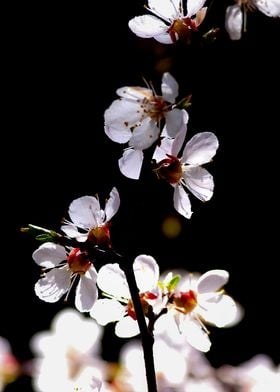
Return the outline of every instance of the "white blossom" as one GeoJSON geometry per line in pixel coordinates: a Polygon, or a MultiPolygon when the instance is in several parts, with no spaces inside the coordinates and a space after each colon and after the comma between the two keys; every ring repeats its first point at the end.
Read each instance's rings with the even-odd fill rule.
{"type": "Polygon", "coordinates": [[[209,162],[215,154],[219,144],[216,136],[211,132],[205,132],[199,133],[192,137],[186,144],[181,157],[178,156],[184,141],[185,131],[183,130],[175,139],[165,138],[161,141],[161,145],[156,148],[153,158],[157,163],[155,171],[159,178],[164,179],[174,187],[174,195],[173,200],[175,209],[182,215],[187,218],[191,217],[192,213],[190,200],[186,190],[190,191],[191,193],[203,202],[210,200],[213,194],[214,184],[212,175],[205,169],[200,166],[209,162]]]}
{"type": "Polygon", "coordinates": [[[119,166],[121,173],[130,178],[135,179],[139,178],[144,155],[143,151],[151,146],[160,136],[162,120],[165,121],[166,134],[170,137],[174,137],[181,129],[188,120],[188,116],[186,111],[177,108],[175,102],[178,92],[179,86],[175,79],[168,73],[163,73],[161,88],[162,95],[156,95],[152,88],[134,87],[123,87],[118,89],[117,93],[120,98],[114,101],[106,111],[104,115],[105,125],[105,132],[109,138],[115,142],[123,144],[128,142],[128,148],[125,149],[123,155],[119,160],[119,166]]]}
{"type": "Polygon", "coordinates": [[[97,272],[85,253],[78,248],[74,248],[67,253],[63,246],[48,242],[41,245],[33,254],[33,258],[37,264],[44,269],[43,277],[36,282],[35,287],[35,293],[43,301],[52,303],[57,301],[65,294],[69,291],[76,279],[80,279],[76,288],[75,305],[78,310],[82,312],[89,311],[92,307],[98,296],[98,291],[96,286],[97,272]]]}
{"type": "Polygon", "coordinates": [[[81,314],[72,309],[67,309],[58,313],[55,317],[52,323],[51,330],[37,333],[33,337],[31,341],[31,347],[35,357],[34,361],[35,369],[33,376],[33,387],[36,392],[48,392],[61,391],[72,392],[76,391],[87,392],[100,392],[102,384],[101,380],[104,376],[103,362],[99,359],[100,345],[102,331],[99,325],[94,322],[94,320],[84,318],[81,314]]]}
{"type": "Polygon", "coordinates": [[[117,189],[114,187],[110,193],[109,198],[106,202],[104,210],[101,209],[99,201],[97,197],[89,196],[84,196],[74,200],[69,207],[68,213],[71,219],[71,221],[64,220],[66,224],[61,227],[61,229],[68,237],[76,239],[81,242],[88,240],[95,244],[106,244],[110,243],[110,233],[108,224],[112,217],[117,213],[120,203],[120,198],[117,189]]]}
{"type": "Polygon", "coordinates": [[[174,43],[180,38],[188,40],[191,32],[196,31],[198,27],[202,22],[204,20],[207,8],[203,6],[206,0],[189,0],[186,2],[187,12],[185,15],[182,0],[148,0],[148,6],[145,8],[154,15],[149,14],[135,17],[129,21],[129,28],[138,36],[144,38],[153,38],[161,43],[168,44],[174,43]]]}
{"type": "MultiPolygon", "coordinates": [[[[110,322],[117,321],[115,328],[116,335],[120,337],[131,337],[139,334],[139,329],[135,312],[131,298],[129,289],[124,272],[120,269],[119,264],[107,264],[100,269],[98,275],[97,284],[102,291],[108,298],[97,300],[90,312],[91,317],[95,318],[99,324],[104,325],[110,322]]],[[[145,306],[152,305],[156,306],[158,297],[157,284],[159,276],[159,268],[153,257],[146,255],[138,255],[134,261],[133,268],[137,284],[140,294],[140,299],[145,314],[145,306]]]]}

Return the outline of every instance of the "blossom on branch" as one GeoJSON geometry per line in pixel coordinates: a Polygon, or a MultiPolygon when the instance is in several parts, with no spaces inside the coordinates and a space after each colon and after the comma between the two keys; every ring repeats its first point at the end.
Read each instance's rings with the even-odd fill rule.
{"type": "Polygon", "coordinates": [[[203,7],[206,0],[188,0],[186,3],[187,13],[185,14],[182,0],[148,0],[148,6],[144,7],[154,15],[149,14],[135,17],[129,21],[129,28],[138,36],[144,38],[153,38],[159,42],[165,44],[170,44],[174,43],[179,39],[189,42],[192,31],[197,31],[198,27],[203,21],[206,15],[207,7],[203,7]]]}
{"type": "MultiPolygon", "coordinates": [[[[100,325],[105,325],[111,322],[118,321],[115,328],[116,335],[120,337],[132,337],[140,333],[138,326],[136,315],[128,286],[124,272],[120,268],[118,264],[107,264],[99,270],[97,282],[98,286],[102,291],[109,298],[97,300],[90,312],[91,317],[95,318],[100,325]]],[[[158,307],[160,299],[158,295],[158,290],[157,285],[159,277],[159,267],[153,257],[146,255],[139,255],[134,261],[133,268],[138,288],[144,315],[147,316],[150,307],[158,307]]]]}
{"type": "Polygon", "coordinates": [[[122,174],[130,178],[135,179],[139,179],[143,158],[143,151],[153,145],[159,138],[163,122],[165,122],[166,132],[169,137],[175,137],[188,120],[188,113],[183,109],[177,109],[175,101],[178,95],[179,86],[175,79],[168,73],[164,73],[162,79],[161,87],[162,95],[157,95],[153,88],[133,87],[123,87],[116,90],[120,98],[114,101],[104,114],[105,126],[105,132],[109,138],[115,142],[123,144],[128,142],[128,148],[124,150],[123,156],[119,161],[119,166],[122,174]]]}
{"type": "Polygon", "coordinates": [[[158,177],[165,180],[174,187],[174,195],[173,200],[175,209],[182,215],[189,219],[192,213],[189,197],[186,190],[188,190],[199,199],[204,202],[210,200],[213,194],[214,184],[212,175],[205,169],[200,166],[209,162],[215,154],[219,144],[216,136],[211,132],[205,132],[199,133],[192,137],[187,143],[180,158],[178,156],[184,143],[185,131],[181,131],[174,140],[166,137],[161,141],[161,145],[156,147],[153,158],[156,162],[154,170],[158,177]]]}
{"type": "Polygon", "coordinates": [[[109,198],[106,202],[104,210],[101,209],[99,201],[97,197],[89,196],[84,196],[74,200],[70,205],[68,212],[72,221],[63,220],[66,224],[61,227],[61,230],[69,237],[81,242],[88,241],[95,245],[105,245],[110,246],[110,236],[109,223],[112,217],[117,213],[120,203],[120,198],[117,189],[114,187],[110,193],[109,198]]]}
{"type": "Polygon", "coordinates": [[[36,282],[35,287],[35,293],[43,301],[52,303],[58,301],[64,294],[68,293],[78,278],[79,281],[76,288],[75,305],[78,310],[82,312],[89,311],[92,307],[98,296],[98,291],[96,286],[97,276],[97,272],[88,257],[87,253],[82,251],[78,248],[69,249],[67,252],[63,246],[48,242],[41,245],[38,249],[33,252],[33,258],[37,264],[43,268],[43,277],[36,282]]]}

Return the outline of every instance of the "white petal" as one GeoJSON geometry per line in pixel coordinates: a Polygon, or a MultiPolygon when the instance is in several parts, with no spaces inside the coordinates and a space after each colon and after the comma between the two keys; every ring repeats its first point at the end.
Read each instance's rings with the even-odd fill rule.
{"type": "MultiPolygon", "coordinates": [[[[154,39],[159,42],[163,44],[172,44],[174,43],[169,33],[165,32],[166,33],[159,34],[154,36],[154,39]]],[[[179,38],[177,33],[175,33],[176,40],[178,40],[178,38],[179,38]]]]}
{"type": "Polygon", "coordinates": [[[177,185],[174,190],[174,198],[173,196],[174,207],[178,212],[179,213],[185,217],[185,218],[190,219],[190,218],[192,214],[190,201],[188,196],[186,192],[182,186],[181,185],[177,185]]]}
{"type": "Polygon", "coordinates": [[[180,12],[179,12],[181,0],[148,0],[148,5],[152,12],[156,12],[154,13],[165,18],[172,19],[181,16],[180,12]]]}
{"type": "Polygon", "coordinates": [[[81,235],[77,228],[74,224],[69,223],[61,226],[61,230],[69,237],[72,238],[76,238],[76,237],[81,235]]]}
{"type": "Polygon", "coordinates": [[[71,219],[73,223],[84,228],[88,228],[97,227],[99,222],[100,206],[99,201],[95,197],[91,196],[84,196],[74,200],[70,205],[68,212],[71,219]]]}
{"type": "Polygon", "coordinates": [[[157,162],[159,162],[162,160],[167,158],[167,154],[171,155],[172,147],[174,140],[166,137],[160,140],[160,146],[156,146],[152,159],[153,159],[157,162]]]}
{"type": "Polygon", "coordinates": [[[184,122],[184,114],[182,110],[176,108],[172,110],[165,113],[165,119],[166,123],[165,130],[166,132],[169,137],[173,138],[179,133],[183,126],[185,128],[186,126],[184,122]]]}
{"type": "Polygon", "coordinates": [[[139,126],[136,126],[133,130],[132,136],[129,142],[129,145],[134,148],[139,150],[143,150],[148,148],[158,139],[160,131],[155,121],[149,118],[145,118],[140,124],[139,126]]]}
{"type": "Polygon", "coordinates": [[[194,165],[201,165],[209,162],[216,153],[219,144],[216,136],[211,132],[203,132],[197,134],[191,138],[185,147],[182,158],[182,162],[194,165]]]}
{"type": "Polygon", "coordinates": [[[139,179],[140,174],[143,160],[144,156],[142,150],[141,150],[128,149],[124,151],[122,158],[120,158],[118,162],[121,173],[127,177],[133,179],[139,179]]]}
{"type": "Polygon", "coordinates": [[[122,144],[124,144],[128,142],[132,134],[130,128],[125,128],[124,126],[116,125],[117,124],[107,125],[105,124],[104,130],[106,135],[113,141],[122,144]]]}
{"type": "Polygon", "coordinates": [[[175,103],[175,100],[178,95],[179,87],[178,83],[175,79],[170,73],[166,72],[163,74],[161,87],[162,95],[164,100],[170,103],[175,103]]]}
{"type": "Polygon", "coordinates": [[[138,16],[134,18],[129,21],[128,25],[132,32],[138,36],[144,38],[151,38],[155,36],[156,35],[166,32],[166,31],[168,27],[165,23],[158,18],[152,15],[141,15],[143,16],[138,16]]]}
{"type": "Polygon", "coordinates": [[[142,87],[134,86],[123,86],[125,87],[118,88],[116,92],[120,97],[125,98],[126,101],[131,101],[135,103],[136,102],[138,107],[140,107],[139,102],[146,98],[150,100],[153,96],[153,91],[150,89],[142,87]]]}
{"type": "Polygon", "coordinates": [[[126,138],[130,132],[130,128],[140,121],[143,114],[143,110],[139,102],[126,99],[116,99],[111,105],[104,113],[105,131],[108,136],[111,137],[110,131],[111,127],[116,132],[117,129],[120,133],[119,139],[113,141],[121,143],[127,142],[126,138]]]}
{"type": "Polygon", "coordinates": [[[145,292],[150,291],[156,287],[159,279],[159,266],[155,260],[152,256],[144,255],[140,255],[135,258],[133,265],[133,269],[135,274],[137,285],[141,293],[145,292]]]}
{"type": "Polygon", "coordinates": [[[199,294],[204,293],[209,293],[217,291],[223,287],[228,281],[229,277],[229,273],[225,270],[221,270],[217,269],[215,270],[211,270],[205,273],[198,279],[197,286],[197,290],[199,294]]]}
{"type": "MultiPolygon", "coordinates": [[[[179,132],[177,134],[174,140],[172,147],[171,155],[176,156],[178,156],[179,153],[185,140],[187,130],[187,126],[185,122],[184,122],[179,132]]],[[[184,121],[186,120],[186,117],[185,112],[187,115],[187,112],[183,111],[184,117],[184,121]]]]}
{"type": "Polygon", "coordinates": [[[137,321],[131,318],[130,316],[127,316],[123,318],[118,322],[117,323],[115,328],[115,332],[118,337],[125,338],[133,337],[139,334],[140,332],[137,321]]]}
{"type": "Polygon", "coordinates": [[[280,15],[280,1],[278,0],[255,0],[254,3],[259,10],[260,11],[266,15],[270,17],[279,17],[280,15]]]}
{"type": "Polygon", "coordinates": [[[80,280],[78,284],[76,289],[75,304],[76,308],[81,312],[86,312],[90,310],[94,304],[98,297],[98,292],[96,284],[97,277],[97,273],[94,267],[92,265],[89,270],[83,275],[81,275],[80,280]]]}
{"type": "Polygon", "coordinates": [[[206,1],[207,0],[187,0],[187,16],[190,17],[196,14],[203,6],[206,1]]]}
{"type": "Polygon", "coordinates": [[[236,5],[228,6],[226,10],[225,21],[225,28],[229,35],[231,40],[240,40],[242,35],[242,30],[243,16],[241,8],[239,5],[235,4],[236,5]]]}
{"type": "Polygon", "coordinates": [[[120,199],[119,194],[116,188],[114,187],[110,193],[109,198],[106,203],[105,208],[106,222],[110,221],[113,216],[115,215],[119,208],[120,204],[120,199]]]}
{"type": "Polygon", "coordinates": [[[187,188],[199,199],[204,202],[210,200],[213,195],[214,183],[212,175],[205,169],[201,167],[193,167],[189,166],[185,172],[184,177],[187,188]]]}
{"type": "Polygon", "coordinates": [[[61,262],[67,259],[67,255],[64,247],[63,246],[52,243],[47,242],[47,243],[42,244],[38,249],[33,252],[32,256],[35,262],[39,265],[45,268],[51,268],[56,266],[61,262]]]}
{"type": "Polygon", "coordinates": [[[35,292],[38,297],[42,300],[46,302],[51,302],[49,303],[57,302],[67,291],[70,286],[71,271],[68,270],[68,266],[67,265],[62,268],[57,268],[53,269],[45,274],[43,278],[39,279],[35,285],[35,292]]]}
{"type": "Polygon", "coordinates": [[[90,316],[94,318],[98,323],[99,324],[103,326],[106,325],[111,322],[118,321],[123,318],[126,312],[126,306],[123,305],[119,302],[113,299],[100,299],[102,300],[97,300],[94,305],[90,312],[90,316]]]}
{"type": "Polygon", "coordinates": [[[101,267],[98,273],[97,284],[102,291],[113,296],[114,297],[119,298],[121,297],[126,299],[130,298],[130,293],[124,272],[122,271],[117,263],[113,264],[106,264],[105,266],[101,267]]]}
{"type": "Polygon", "coordinates": [[[216,303],[207,303],[207,305],[203,304],[203,308],[198,308],[197,313],[202,316],[204,320],[218,327],[222,327],[226,326],[230,323],[232,325],[240,320],[241,315],[237,306],[234,300],[230,296],[226,295],[222,295],[221,299],[216,303]]]}
{"type": "Polygon", "coordinates": [[[210,347],[211,347],[211,343],[207,333],[203,330],[199,322],[195,320],[190,319],[186,319],[180,326],[180,329],[182,333],[186,338],[189,344],[195,348],[200,351],[205,352],[209,351],[210,347]]]}

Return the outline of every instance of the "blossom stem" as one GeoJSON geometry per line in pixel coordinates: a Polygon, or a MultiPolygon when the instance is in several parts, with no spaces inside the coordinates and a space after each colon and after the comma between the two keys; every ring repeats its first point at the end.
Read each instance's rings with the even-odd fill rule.
{"type": "Polygon", "coordinates": [[[146,372],[147,384],[148,388],[148,392],[157,392],[156,378],[154,362],[153,351],[154,338],[152,332],[149,331],[146,323],[139,295],[139,290],[138,290],[132,265],[128,260],[122,259],[120,265],[124,272],[126,276],[127,281],[130,291],[135,311],[140,332],[143,350],[146,372]]]}

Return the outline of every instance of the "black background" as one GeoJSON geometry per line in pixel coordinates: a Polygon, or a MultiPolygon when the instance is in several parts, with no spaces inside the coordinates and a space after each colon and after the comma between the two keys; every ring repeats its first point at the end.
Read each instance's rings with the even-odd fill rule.
{"type": "MultiPolygon", "coordinates": [[[[31,256],[38,243],[19,232],[20,227],[30,223],[59,230],[61,218],[66,215],[69,203],[77,197],[98,192],[101,200],[108,196],[112,186],[117,186],[121,197],[121,207],[113,221],[112,238],[115,247],[132,258],[141,253],[153,254],[162,270],[180,267],[194,271],[204,272],[212,268],[225,268],[231,273],[227,291],[246,308],[244,320],[237,327],[212,331],[213,346],[207,356],[215,367],[225,363],[238,364],[258,353],[268,354],[275,362],[279,362],[279,329],[277,321],[279,311],[278,222],[279,190],[278,149],[279,117],[279,22],[257,12],[249,17],[248,35],[239,42],[231,42],[222,28],[214,45],[201,45],[197,42],[191,47],[181,43],[167,47],[150,40],[137,38],[128,29],[127,22],[131,17],[144,13],[141,0],[93,5],[56,5],[44,4],[13,6],[6,13],[5,41],[7,45],[4,102],[4,123],[2,137],[2,267],[1,294],[2,312],[0,334],[10,340],[15,355],[22,362],[32,357],[28,343],[34,333],[48,328],[53,317],[65,304],[48,304],[40,301],[34,294],[33,287],[40,273],[31,256]],[[109,140],[103,132],[103,112],[116,97],[115,90],[123,85],[143,85],[142,76],[153,81],[158,93],[162,72],[169,70],[180,84],[180,97],[192,93],[192,104],[188,131],[189,137],[199,131],[213,131],[220,139],[220,147],[214,161],[208,168],[215,178],[215,193],[211,201],[204,204],[192,198],[194,214],[189,222],[173,210],[171,187],[158,181],[149,169],[149,150],[140,181],[127,180],[118,171],[117,162],[123,148],[109,140]],[[166,239],[161,230],[162,221],[169,215],[178,217],[183,230],[176,239],[166,239]]],[[[111,336],[109,327],[104,342],[104,358],[114,360],[123,341],[111,336]]],[[[226,2],[213,5],[204,29],[222,21],[226,2]]],[[[8,387],[6,391],[21,390],[27,381],[23,379],[8,387]]]]}

